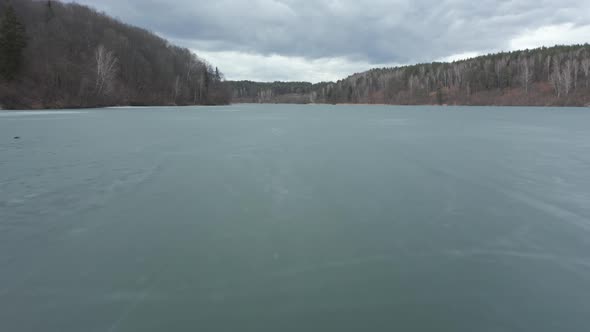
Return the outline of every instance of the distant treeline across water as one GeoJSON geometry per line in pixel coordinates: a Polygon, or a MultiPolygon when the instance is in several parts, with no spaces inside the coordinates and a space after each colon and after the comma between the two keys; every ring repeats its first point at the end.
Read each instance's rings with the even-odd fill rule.
{"type": "Polygon", "coordinates": [[[590,45],[561,46],[492,54],[450,63],[428,63],[402,67],[374,69],[364,72],[355,74],[337,82],[324,82],[315,84],[304,82],[285,82],[263,83],[247,81],[236,81],[230,82],[233,100],[241,102],[270,103],[348,103],[371,104],[400,104],[404,105],[427,104],[484,105],[574,106],[584,106],[590,104],[590,45]]]}

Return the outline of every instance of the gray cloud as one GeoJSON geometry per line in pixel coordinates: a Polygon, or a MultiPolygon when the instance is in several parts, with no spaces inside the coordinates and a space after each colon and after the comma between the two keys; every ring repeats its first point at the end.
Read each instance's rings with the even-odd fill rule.
{"type": "Polygon", "coordinates": [[[590,2],[577,0],[478,0],[278,0],[78,0],[78,2],[91,5],[125,21],[151,30],[194,49],[206,52],[238,52],[261,55],[277,55],[314,60],[333,57],[345,58],[355,62],[364,61],[369,65],[387,63],[410,63],[440,59],[461,53],[506,50],[513,46],[511,41],[526,32],[549,26],[568,24],[574,27],[590,25],[590,2]]]}
{"type": "Polygon", "coordinates": [[[545,1],[445,0],[441,1],[379,0],[362,1],[354,0],[330,0],[316,1],[294,0],[261,0],[239,1],[231,0],[203,1],[181,0],[174,1],[158,0],[83,0],[82,2],[96,6],[135,24],[150,28],[168,37],[193,41],[196,46],[212,51],[237,50],[267,54],[276,54],[314,58],[338,56],[365,58],[371,62],[395,61],[399,62],[418,61],[443,57],[454,53],[506,47],[509,40],[523,29],[569,22],[580,24],[590,24],[589,15],[580,13],[589,9],[583,1],[545,1]]]}

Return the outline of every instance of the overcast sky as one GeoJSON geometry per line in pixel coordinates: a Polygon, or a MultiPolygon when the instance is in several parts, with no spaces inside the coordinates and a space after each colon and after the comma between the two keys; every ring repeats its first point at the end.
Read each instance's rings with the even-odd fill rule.
{"type": "Polygon", "coordinates": [[[262,81],[288,80],[293,81],[311,81],[336,80],[370,68],[439,60],[454,60],[491,52],[565,44],[590,42],[590,0],[329,0],[77,0],[76,2],[89,5],[127,22],[150,30],[178,45],[187,47],[222,70],[228,79],[246,79],[262,81]]]}

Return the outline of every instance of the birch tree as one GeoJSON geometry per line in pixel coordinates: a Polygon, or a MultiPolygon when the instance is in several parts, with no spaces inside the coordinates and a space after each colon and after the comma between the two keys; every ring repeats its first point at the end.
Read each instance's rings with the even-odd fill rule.
{"type": "Polygon", "coordinates": [[[574,68],[574,89],[577,90],[578,79],[578,75],[580,70],[580,61],[576,60],[575,59],[574,68]]]}
{"type": "Polygon", "coordinates": [[[574,69],[573,60],[571,59],[567,59],[565,63],[561,73],[562,87],[564,92],[566,96],[569,95],[570,90],[572,86],[573,80],[573,67],[574,69]]]}
{"type": "Polygon", "coordinates": [[[530,59],[525,57],[522,57],[519,64],[520,68],[520,72],[519,78],[522,85],[525,90],[525,94],[529,92],[529,87],[532,81],[533,75],[533,73],[534,59],[530,59]]]}
{"type": "Polygon", "coordinates": [[[97,95],[107,95],[111,93],[113,88],[114,83],[118,69],[118,60],[112,51],[107,50],[104,45],[100,44],[97,48],[95,53],[96,65],[96,91],[97,95]]]}
{"type": "Polygon", "coordinates": [[[545,59],[544,69],[547,74],[547,80],[550,80],[551,78],[552,73],[551,68],[552,59],[551,55],[548,55],[545,59]]]}
{"type": "Polygon", "coordinates": [[[180,80],[180,76],[177,75],[174,83],[173,90],[174,94],[174,98],[173,99],[174,103],[176,103],[178,96],[180,92],[181,86],[180,80]]]}
{"type": "Polygon", "coordinates": [[[560,63],[555,57],[553,60],[553,68],[551,73],[549,77],[549,81],[554,88],[555,91],[558,98],[562,97],[561,96],[562,89],[562,77],[560,69],[560,63]]]}
{"type": "Polygon", "coordinates": [[[502,87],[502,72],[505,67],[506,67],[507,63],[507,59],[503,57],[495,62],[495,71],[497,78],[497,84],[499,89],[503,88],[502,87]]]}
{"type": "Polygon", "coordinates": [[[590,58],[586,57],[582,59],[581,63],[581,67],[585,77],[585,81],[586,87],[587,89],[589,84],[590,66],[590,58]]]}

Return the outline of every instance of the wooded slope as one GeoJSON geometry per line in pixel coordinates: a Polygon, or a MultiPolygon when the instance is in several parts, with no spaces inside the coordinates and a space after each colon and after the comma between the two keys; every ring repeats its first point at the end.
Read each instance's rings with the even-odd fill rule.
{"type": "MultiPolygon", "coordinates": [[[[21,58],[3,66],[10,75],[0,75],[0,106],[7,108],[66,108],[117,105],[178,105],[201,104],[225,104],[230,102],[231,95],[225,84],[221,73],[187,49],[174,46],[158,36],[143,29],[128,25],[85,6],[49,1],[20,0],[11,2],[17,20],[24,28],[26,38],[24,47],[20,53],[21,58]]],[[[7,32],[3,34],[0,28],[0,53],[7,54],[10,45],[15,44],[18,34],[7,32]]],[[[2,30],[10,31],[13,24],[7,17],[7,11],[11,11],[9,6],[0,5],[0,24],[6,27],[2,30]]]]}

